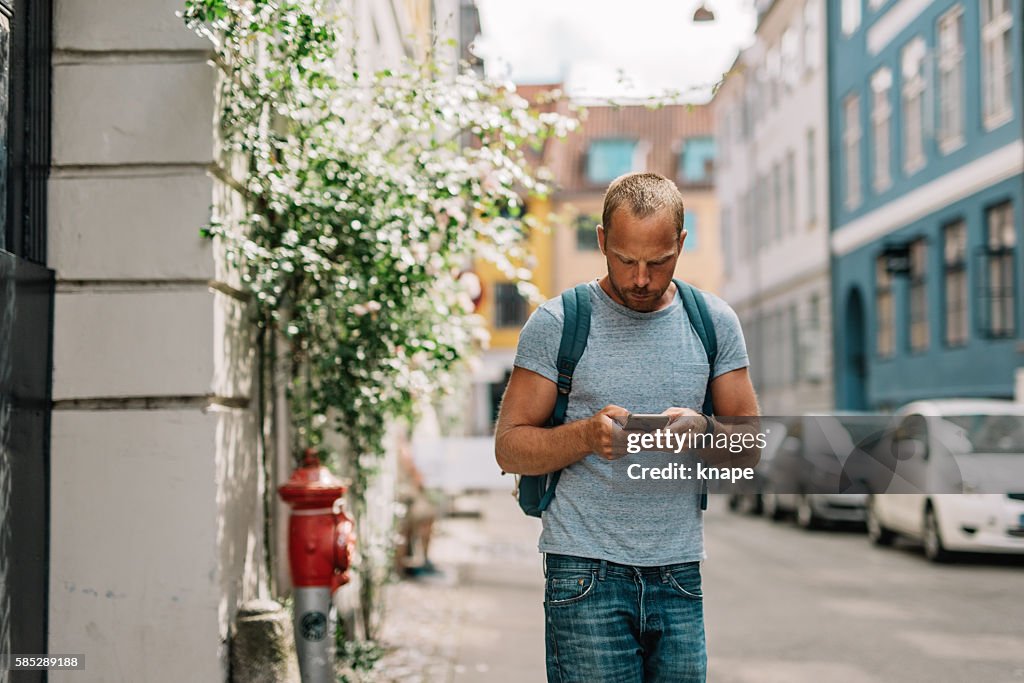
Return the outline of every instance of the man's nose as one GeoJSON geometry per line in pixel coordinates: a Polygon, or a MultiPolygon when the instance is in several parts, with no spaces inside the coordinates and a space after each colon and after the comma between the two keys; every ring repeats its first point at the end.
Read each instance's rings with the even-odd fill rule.
{"type": "Polygon", "coordinates": [[[646,264],[641,262],[637,265],[637,270],[635,278],[635,287],[640,288],[645,287],[650,281],[649,270],[646,264]]]}

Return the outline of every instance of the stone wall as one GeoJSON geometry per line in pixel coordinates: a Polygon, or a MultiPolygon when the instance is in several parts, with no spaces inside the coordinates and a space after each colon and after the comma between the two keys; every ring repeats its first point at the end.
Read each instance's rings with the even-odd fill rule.
{"type": "Polygon", "coordinates": [[[214,205],[238,203],[225,183],[216,145],[217,73],[209,62],[208,44],[188,31],[175,13],[183,9],[181,0],[54,0],[53,153],[49,198],[50,264],[57,272],[54,326],[49,651],[86,653],[86,671],[50,675],[53,681],[213,681],[226,679],[228,629],[238,603],[264,592],[261,481],[253,399],[251,334],[239,295],[220,268],[214,245],[198,236],[214,205]]]}

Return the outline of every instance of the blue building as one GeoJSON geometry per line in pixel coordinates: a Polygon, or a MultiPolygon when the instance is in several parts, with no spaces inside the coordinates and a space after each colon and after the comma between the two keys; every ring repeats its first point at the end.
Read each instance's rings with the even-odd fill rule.
{"type": "Polygon", "coordinates": [[[1024,23],[1024,0],[838,0],[829,3],[828,31],[831,222],[836,406],[844,409],[889,408],[924,397],[1013,397],[1015,369],[1024,365],[1022,326],[1024,307],[1019,250],[1024,222],[1024,49],[1020,32],[1024,23]]]}

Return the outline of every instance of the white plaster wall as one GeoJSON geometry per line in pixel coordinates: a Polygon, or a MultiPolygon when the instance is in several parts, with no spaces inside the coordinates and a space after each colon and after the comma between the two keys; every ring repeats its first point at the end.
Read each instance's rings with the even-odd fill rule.
{"type": "Polygon", "coordinates": [[[56,0],[54,10],[53,139],[49,205],[49,260],[57,273],[54,336],[50,615],[50,652],[85,652],[86,671],[50,675],[53,681],[225,681],[229,627],[240,601],[265,594],[260,462],[254,409],[252,332],[234,288],[238,281],[220,264],[220,246],[198,237],[214,206],[227,216],[239,210],[237,195],[214,177],[218,160],[215,120],[217,72],[210,64],[206,42],[194,36],[174,13],[183,7],[178,0],[56,0]]]}
{"type": "Polygon", "coordinates": [[[51,474],[53,487],[50,598],[50,652],[84,652],[87,664],[85,671],[51,673],[52,681],[215,681],[224,679],[223,631],[230,604],[242,590],[239,571],[253,553],[254,538],[231,535],[230,527],[249,523],[239,517],[253,514],[242,499],[253,499],[256,477],[249,461],[231,456],[251,437],[251,418],[247,412],[211,407],[206,409],[160,410],[54,411],[51,474]]]}
{"type": "MultiPolygon", "coordinates": [[[[762,93],[759,106],[761,113],[750,137],[740,143],[733,140],[728,151],[728,163],[720,165],[715,185],[722,208],[729,207],[733,242],[731,267],[727,268],[724,295],[748,324],[759,314],[786,309],[795,301],[803,311],[812,290],[822,296],[822,315],[829,312],[828,136],[826,100],[825,2],[816,0],[820,4],[816,49],[816,69],[804,73],[788,93],[782,86],[777,106],[767,107],[767,93],[762,93]],[[783,171],[783,196],[775,198],[785,202],[785,160],[788,150],[794,153],[796,186],[796,215],[782,229],[781,239],[773,236],[750,258],[746,244],[752,231],[768,230],[768,206],[758,206],[752,226],[742,224],[741,198],[763,178],[771,179],[772,168],[779,163],[783,171]],[[807,129],[814,129],[816,175],[814,182],[816,217],[812,222],[809,215],[807,129]]],[[[805,0],[779,0],[758,27],[755,43],[740,55],[736,66],[743,76],[731,85],[727,79],[715,102],[716,120],[720,125],[725,111],[732,111],[736,128],[745,91],[745,80],[754,79],[768,49],[780,44],[784,30],[795,21],[800,26],[805,0]]],[[[776,411],[822,410],[832,405],[831,370],[822,381],[811,383],[801,381],[787,387],[776,387],[762,393],[762,403],[776,411]]],[[[826,351],[825,367],[831,368],[831,322],[825,319],[821,343],[826,351]]],[[[747,340],[754,360],[759,352],[751,346],[770,341],[752,333],[747,340]]]]}

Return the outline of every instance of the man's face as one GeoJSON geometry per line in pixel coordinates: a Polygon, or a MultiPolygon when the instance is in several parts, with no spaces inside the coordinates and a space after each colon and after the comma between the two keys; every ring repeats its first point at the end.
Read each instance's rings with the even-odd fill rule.
{"type": "Polygon", "coordinates": [[[614,300],[630,309],[642,312],[656,311],[663,303],[662,298],[671,282],[686,234],[685,229],[678,238],[673,218],[666,212],[659,212],[645,218],[637,218],[626,208],[618,208],[612,216],[610,231],[600,226],[598,232],[599,244],[607,262],[609,280],[614,300]]]}

